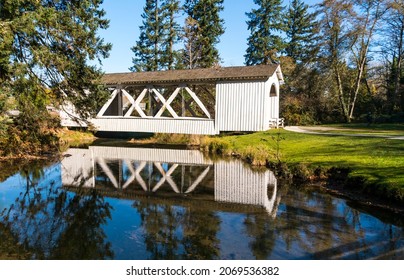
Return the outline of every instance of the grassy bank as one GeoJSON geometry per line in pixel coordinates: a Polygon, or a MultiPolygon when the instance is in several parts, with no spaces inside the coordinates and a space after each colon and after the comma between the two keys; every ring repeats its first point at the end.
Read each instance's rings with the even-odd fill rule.
{"type": "Polygon", "coordinates": [[[59,139],[60,146],[60,150],[64,150],[70,147],[80,147],[88,145],[95,141],[97,139],[92,132],[76,130],[62,129],[58,131],[57,135],[59,139]]]}
{"type": "Polygon", "coordinates": [[[256,165],[273,165],[280,161],[295,171],[298,176],[307,177],[324,174],[331,178],[329,170],[334,171],[333,176],[340,174],[340,178],[345,176],[345,185],[351,188],[357,188],[363,191],[380,195],[387,198],[392,198],[398,201],[404,201],[404,141],[387,139],[343,136],[334,136],[312,135],[291,132],[282,129],[243,135],[232,135],[210,138],[203,145],[204,149],[214,153],[237,156],[256,165]]]}

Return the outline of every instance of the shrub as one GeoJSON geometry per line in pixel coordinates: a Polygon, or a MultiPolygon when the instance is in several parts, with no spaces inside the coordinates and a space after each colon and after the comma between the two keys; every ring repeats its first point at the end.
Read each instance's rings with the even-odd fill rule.
{"type": "Polygon", "coordinates": [[[0,137],[0,149],[2,155],[9,156],[36,155],[56,150],[58,146],[58,142],[57,129],[60,123],[58,118],[50,115],[46,110],[42,111],[33,109],[33,110],[22,113],[16,118],[14,122],[7,127],[7,131],[3,137],[0,137]]]}
{"type": "Polygon", "coordinates": [[[253,165],[262,166],[267,165],[267,164],[273,156],[274,152],[271,148],[266,145],[262,144],[253,147],[249,146],[245,148],[241,151],[241,155],[249,162],[253,165]]]}
{"type": "Polygon", "coordinates": [[[232,146],[230,142],[226,140],[219,138],[213,138],[208,141],[208,150],[210,153],[223,155],[227,155],[231,154],[231,146],[232,146]]]}
{"type": "Polygon", "coordinates": [[[301,183],[309,181],[311,176],[313,175],[313,172],[309,169],[307,165],[303,163],[299,163],[298,165],[294,166],[293,171],[293,180],[298,183],[301,183]]]}

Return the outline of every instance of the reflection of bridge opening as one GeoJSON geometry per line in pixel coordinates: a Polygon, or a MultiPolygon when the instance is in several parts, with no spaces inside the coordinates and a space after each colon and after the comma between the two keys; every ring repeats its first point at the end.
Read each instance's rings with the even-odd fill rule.
{"type": "Polygon", "coordinates": [[[207,165],[194,166],[175,163],[167,163],[140,161],[135,161],[127,159],[121,160],[106,160],[102,158],[95,158],[95,174],[98,185],[103,182],[110,185],[119,190],[131,189],[141,189],[146,192],[156,192],[165,186],[176,193],[181,193],[185,194],[190,193],[203,181],[211,169],[211,166],[207,165]]]}
{"type": "Polygon", "coordinates": [[[210,195],[216,201],[221,202],[260,206],[265,208],[268,213],[275,216],[276,212],[277,182],[273,173],[268,170],[264,172],[255,172],[248,168],[241,162],[237,161],[227,162],[221,161],[215,163],[205,157],[199,151],[191,150],[179,150],[135,148],[99,147],[94,146],[87,149],[70,149],[67,153],[71,155],[62,160],[62,180],[64,186],[72,187],[96,188],[107,193],[118,192],[123,194],[132,193],[139,195],[156,194],[174,195],[176,194],[201,196],[206,197],[210,195]]]}

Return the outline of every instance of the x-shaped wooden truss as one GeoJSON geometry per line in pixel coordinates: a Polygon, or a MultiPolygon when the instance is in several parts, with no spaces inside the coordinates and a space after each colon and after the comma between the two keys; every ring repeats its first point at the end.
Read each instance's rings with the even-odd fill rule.
{"type": "MultiPolygon", "coordinates": [[[[175,99],[179,93],[182,89],[186,90],[189,95],[191,96],[192,100],[196,102],[207,118],[211,119],[211,115],[203,103],[198,97],[190,88],[185,85],[181,85],[176,88],[172,94],[166,100],[164,97],[157,89],[152,86],[145,88],[135,100],[125,89],[116,89],[112,92],[111,97],[106,104],[105,104],[97,115],[98,117],[102,117],[105,112],[111,104],[119,92],[120,90],[126,99],[123,105],[125,107],[130,106],[126,113],[125,113],[124,117],[130,117],[135,110],[138,113],[140,117],[145,118],[149,118],[142,109],[140,104],[145,97],[147,93],[151,92],[155,95],[158,100],[161,101],[162,105],[158,112],[152,118],[161,118],[163,113],[167,110],[173,118],[181,118],[174,110],[171,106],[171,104],[175,99]]],[[[194,116],[195,114],[189,106],[190,102],[186,102],[185,106],[189,109],[194,116]]]]}
{"type": "MultiPolygon", "coordinates": [[[[147,184],[140,174],[147,164],[147,162],[143,161],[139,162],[139,165],[135,167],[129,160],[123,160],[128,169],[131,174],[129,178],[121,185],[103,158],[97,158],[96,161],[101,168],[104,173],[109,179],[113,186],[118,189],[125,189],[131,184],[137,181],[144,191],[148,191],[157,192],[162,185],[167,182],[175,193],[181,193],[180,189],[176,183],[171,176],[174,172],[180,165],[178,164],[173,164],[166,172],[160,162],[154,162],[153,164],[162,176],[158,182],[153,186],[150,189],[147,184]]],[[[207,175],[210,169],[210,166],[207,166],[204,170],[187,189],[184,193],[188,194],[195,190],[197,187],[207,175]]]]}

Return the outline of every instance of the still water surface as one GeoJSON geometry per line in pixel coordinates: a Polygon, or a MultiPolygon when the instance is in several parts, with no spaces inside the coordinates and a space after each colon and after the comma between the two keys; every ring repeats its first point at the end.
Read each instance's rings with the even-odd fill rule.
{"type": "Polygon", "coordinates": [[[161,149],[92,146],[87,149],[69,149],[61,162],[49,164],[39,170],[26,170],[12,176],[0,183],[0,259],[247,259],[404,259],[404,217],[382,212],[378,209],[362,209],[351,203],[311,189],[297,188],[279,184],[271,171],[254,171],[239,161],[212,161],[197,151],[161,149]]]}

